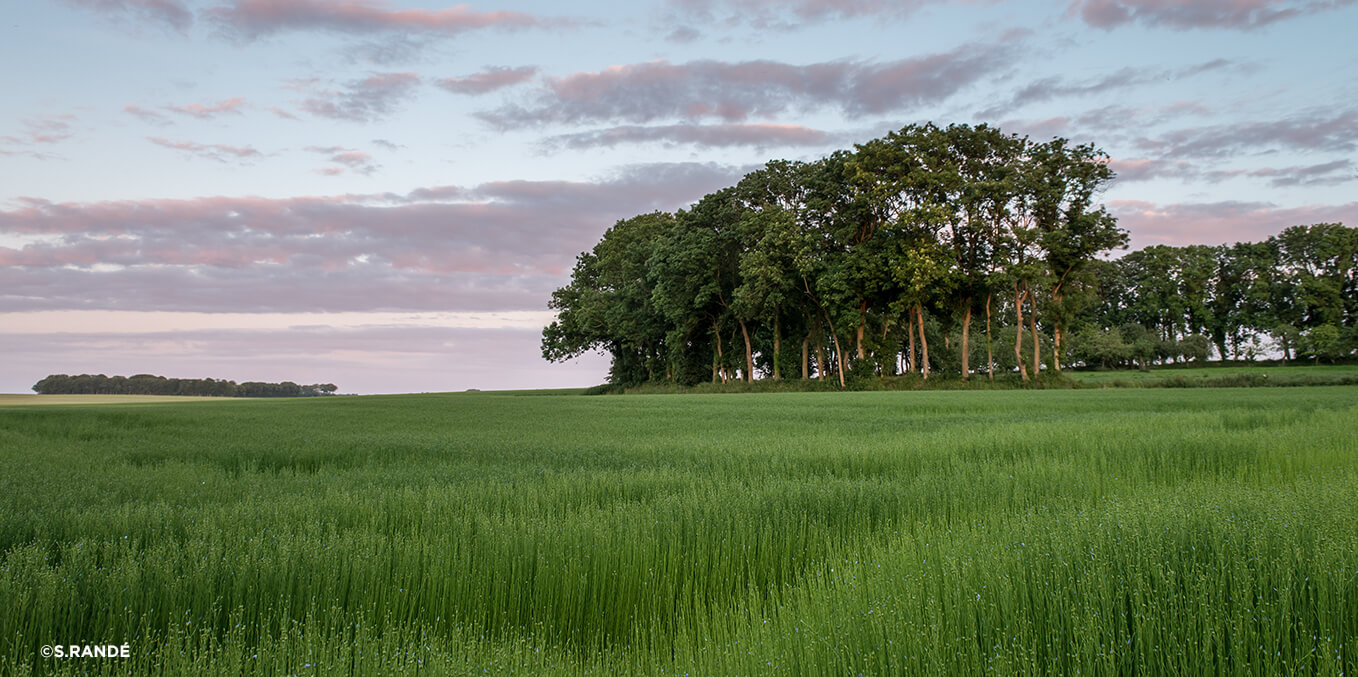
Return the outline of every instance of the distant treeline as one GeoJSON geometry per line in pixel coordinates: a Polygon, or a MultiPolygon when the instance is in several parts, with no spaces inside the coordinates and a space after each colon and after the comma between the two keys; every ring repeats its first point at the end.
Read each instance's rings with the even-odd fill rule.
{"type": "Polygon", "coordinates": [[[333,395],[338,389],[334,384],[301,385],[288,381],[280,383],[252,382],[237,383],[231,380],[170,378],[142,373],[131,377],[81,374],[75,375],[58,374],[47,376],[31,387],[37,394],[116,394],[245,397],[304,397],[333,395]]]}

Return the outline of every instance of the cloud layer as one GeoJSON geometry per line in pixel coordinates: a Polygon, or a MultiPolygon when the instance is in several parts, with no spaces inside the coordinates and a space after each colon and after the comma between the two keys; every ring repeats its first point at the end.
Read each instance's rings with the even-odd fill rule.
{"type": "Polygon", "coordinates": [[[1218,29],[1253,30],[1282,21],[1329,10],[1353,4],[1353,0],[1196,0],[1189,2],[1174,0],[1075,0],[1069,7],[1068,13],[1078,16],[1089,25],[1106,29],[1134,23],[1154,27],[1178,29],[1218,29]]]}
{"type": "Polygon", "coordinates": [[[479,114],[481,118],[502,129],[544,124],[576,124],[598,122],[646,123],[658,120],[696,121],[714,118],[728,123],[828,108],[853,118],[908,110],[926,104],[938,103],[1004,67],[1013,48],[1012,41],[964,46],[948,52],[881,63],[850,61],[837,61],[800,65],[769,61],[728,62],[707,60],[678,64],[660,61],[611,67],[605,70],[550,78],[526,105],[509,105],[479,114]]]}
{"type": "Polygon", "coordinates": [[[413,96],[421,81],[420,77],[413,72],[375,74],[366,78],[349,82],[340,90],[311,90],[313,95],[299,102],[299,108],[314,115],[333,119],[360,122],[372,122],[393,114],[401,103],[413,96]]]}
{"type": "Polygon", "coordinates": [[[507,11],[479,12],[466,5],[459,5],[446,9],[434,10],[401,8],[389,3],[369,0],[235,0],[228,4],[208,10],[206,16],[234,34],[245,38],[254,38],[286,31],[318,30],[352,34],[411,32],[452,35],[474,30],[494,28],[511,30],[564,24],[564,20],[540,18],[523,12],[507,11]]]}
{"type": "MultiPolygon", "coordinates": [[[[0,249],[0,311],[99,308],[131,310],[257,311],[472,310],[543,309],[552,289],[565,282],[576,253],[588,249],[615,220],[654,210],[673,210],[739,178],[741,169],[682,163],[638,166],[597,182],[537,181],[491,182],[472,187],[446,186],[418,189],[407,194],[345,195],[275,199],[243,197],[60,204],[29,197],[17,208],[0,212],[0,235],[29,240],[24,246],[0,249]]],[[[315,148],[343,165],[351,151],[341,148],[315,148]]],[[[352,159],[361,168],[365,158],[352,159]]]]}
{"type": "Polygon", "coordinates": [[[440,79],[435,84],[449,93],[471,95],[482,95],[490,92],[530,81],[540,71],[537,67],[525,66],[520,68],[491,67],[481,72],[461,77],[452,77],[440,79]]]}

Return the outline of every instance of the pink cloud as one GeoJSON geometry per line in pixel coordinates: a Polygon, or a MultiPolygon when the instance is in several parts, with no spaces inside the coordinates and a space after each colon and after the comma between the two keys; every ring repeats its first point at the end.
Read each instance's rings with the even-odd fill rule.
{"type": "Polygon", "coordinates": [[[146,123],[161,126],[172,124],[164,115],[141,107],[134,104],[130,104],[123,107],[123,112],[136,117],[146,123]]]}
{"type": "Polygon", "coordinates": [[[304,150],[329,156],[328,161],[339,166],[333,166],[314,170],[321,175],[336,176],[343,174],[346,170],[365,175],[370,175],[380,167],[369,153],[337,146],[323,147],[310,146],[304,150]]]}
{"type": "Polygon", "coordinates": [[[548,123],[575,123],[608,120],[643,123],[659,119],[695,120],[714,117],[727,122],[740,122],[752,116],[768,117],[787,112],[835,108],[852,117],[888,113],[939,102],[1008,64],[1017,36],[1011,35],[993,44],[966,45],[951,52],[884,63],[839,61],[797,65],[769,61],[725,62],[702,60],[679,65],[663,61],[616,66],[597,72],[587,72],[549,79],[529,107],[508,106],[478,114],[481,118],[501,128],[548,123]]]}
{"type": "Polygon", "coordinates": [[[1327,222],[1358,223],[1358,202],[1336,205],[1312,205],[1296,207],[1279,207],[1270,203],[1233,201],[1209,203],[1183,203],[1163,205],[1138,200],[1121,200],[1108,203],[1109,210],[1118,218],[1119,225],[1130,231],[1132,249],[1154,244],[1223,244],[1244,241],[1260,241],[1290,226],[1327,222]]]}
{"type": "Polygon", "coordinates": [[[286,110],[275,106],[268,109],[277,116],[284,119],[293,120],[301,120],[297,116],[286,110]]]}
{"type": "Polygon", "coordinates": [[[201,119],[209,119],[225,113],[234,114],[240,114],[240,110],[245,104],[245,99],[241,97],[236,97],[219,102],[215,104],[207,105],[196,103],[184,105],[170,105],[165,107],[169,110],[201,119]]]}
{"type": "Polygon", "coordinates": [[[177,0],[61,0],[67,4],[113,16],[132,16],[136,18],[162,23],[180,33],[187,33],[193,22],[193,13],[177,0]]]}
{"type": "Polygon", "coordinates": [[[1092,26],[1108,29],[1130,23],[1178,29],[1223,29],[1250,30],[1288,19],[1326,11],[1353,4],[1353,0],[1197,0],[1189,3],[1176,0],[1075,0],[1068,7],[1068,14],[1077,15],[1086,23],[1092,26]]]}
{"type": "Polygon", "coordinates": [[[224,162],[230,157],[238,160],[242,160],[262,157],[262,153],[251,146],[237,146],[217,144],[202,144],[190,141],[173,141],[160,137],[147,137],[149,141],[159,146],[189,153],[208,159],[224,162]]]}
{"type": "Polygon", "coordinates": [[[435,83],[441,88],[454,94],[481,95],[499,89],[529,81],[537,74],[538,68],[530,66],[516,68],[500,67],[491,67],[482,72],[462,77],[453,77],[440,79],[435,83]]]}
{"type": "Polygon", "coordinates": [[[1159,159],[1130,159],[1114,158],[1107,163],[1116,172],[1116,182],[1125,183],[1152,180],[1162,178],[1183,178],[1198,177],[1201,173],[1188,162],[1159,159]]]}
{"type": "MultiPolygon", "coordinates": [[[[20,238],[39,234],[60,235],[13,248],[0,248],[0,310],[86,308],[228,311],[378,310],[409,309],[543,309],[552,290],[565,282],[577,253],[588,249],[618,219],[640,213],[684,207],[702,195],[734,181],[744,172],[739,168],[697,164],[642,165],[597,182],[537,181],[492,182],[473,187],[435,186],[406,194],[338,195],[278,199],[238,197],[84,203],[60,203],[22,197],[17,208],[0,211],[0,234],[20,238]]],[[[355,151],[322,147],[336,156],[355,151]]]]}
{"type": "Polygon", "coordinates": [[[0,141],[15,145],[56,144],[72,137],[71,124],[76,118],[71,114],[57,114],[52,115],[32,117],[21,121],[24,128],[21,136],[0,136],[0,141]]]}
{"type": "Polygon", "coordinates": [[[420,83],[420,77],[414,73],[382,73],[348,83],[346,89],[341,91],[329,90],[319,92],[299,103],[300,107],[311,114],[329,118],[362,122],[372,122],[395,112],[401,102],[413,95],[415,89],[420,83]]]}
{"type": "Polygon", "coordinates": [[[758,123],[754,124],[678,125],[652,126],[623,126],[551,137],[545,142],[548,147],[584,148],[613,146],[624,144],[655,142],[670,145],[693,145],[707,147],[748,146],[757,148],[778,147],[820,147],[832,142],[834,138],[825,132],[798,125],[758,123]]]}
{"type": "Polygon", "coordinates": [[[728,25],[749,24],[759,28],[791,28],[798,22],[814,22],[869,17],[901,19],[926,6],[934,4],[945,4],[950,0],[670,0],[670,4],[682,15],[701,21],[728,25]]]}
{"type": "Polygon", "coordinates": [[[478,12],[465,5],[440,10],[406,9],[374,0],[235,0],[229,4],[207,11],[208,15],[221,25],[240,35],[251,38],[289,30],[325,30],[356,34],[392,31],[412,31],[453,35],[468,31],[492,28],[519,29],[567,24],[560,19],[545,19],[521,12],[505,11],[478,12]]]}

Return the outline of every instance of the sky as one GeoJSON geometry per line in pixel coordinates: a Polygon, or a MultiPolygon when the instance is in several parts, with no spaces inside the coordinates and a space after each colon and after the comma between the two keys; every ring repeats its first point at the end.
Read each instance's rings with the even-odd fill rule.
{"type": "Polygon", "coordinates": [[[1131,235],[1132,246],[1257,241],[1292,225],[1358,221],[1358,47],[1358,0],[1075,0],[1056,2],[957,0],[658,0],[452,4],[414,0],[29,0],[8,8],[0,27],[0,234],[0,392],[26,392],[46,374],[92,373],[336,384],[344,394],[588,386],[606,380],[607,359],[598,355],[550,365],[538,348],[552,290],[567,284],[574,260],[619,219],[656,210],[676,211],[772,159],[813,160],[917,122],[987,124],[1040,141],[1059,136],[1104,149],[1119,176],[1101,197],[1131,235]]]}

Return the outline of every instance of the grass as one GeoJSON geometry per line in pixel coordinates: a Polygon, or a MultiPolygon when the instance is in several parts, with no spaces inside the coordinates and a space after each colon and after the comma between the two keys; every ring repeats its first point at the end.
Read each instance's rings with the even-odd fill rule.
{"type": "Polygon", "coordinates": [[[43,395],[21,394],[0,394],[0,407],[52,405],[86,405],[109,404],[154,403],[176,403],[222,401],[227,398],[188,396],[128,395],[43,395]]]}
{"type": "Polygon", "coordinates": [[[1354,674],[1358,668],[1358,387],[1298,389],[1146,389],[577,397],[488,393],[122,406],[0,407],[0,674],[735,674],[1354,674]],[[41,659],[44,643],[130,643],[131,660],[41,659]]]}
{"type": "Polygon", "coordinates": [[[1358,378],[1358,365],[1278,365],[1212,364],[1208,366],[1174,365],[1154,368],[1150,371],[1124,370],[1066,371],[1065,375],[1084,384],[1110,384],[1114,381],[1133,383],[1162,380],[1179,376],[1185,379],[1200,380],[1233,376],[1261,376],[1278,380],[1320,379],[1329,378],[1358,378]]]}

